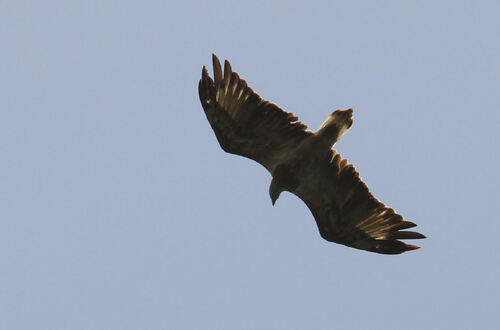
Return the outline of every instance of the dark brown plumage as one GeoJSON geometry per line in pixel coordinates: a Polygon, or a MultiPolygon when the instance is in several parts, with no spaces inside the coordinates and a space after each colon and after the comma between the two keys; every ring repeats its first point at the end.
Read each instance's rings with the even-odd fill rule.
{"type": "Polygon", "coordinates": [[[210,76],[204,66],[199,84],[200,100],[208,120],[223,150],[227,152],[247,157],[258,162],[268,169],[273,177],[270,187],[270,193],[273,205],[282,191],[289,191],[303,200],[312,212],[322,237],[326,240],[356,248],[384,254],[396,254],[420,248],[398,240],[426,238],[421,233],[403,230],[417,226],[412,222],[406,221],[392,209],[387,207],[373,196],[352,165],[331,147],[352,125],[352,109],[334,111],[327,118],[318,131],[312,132],[306,130],[307,126],[298,121],[296,116],[283,110],[276,105],[261,98],[232,70],[229,61],[225,61],[223,72],[217,56],[213,55],[214,81],[210,76]]]}

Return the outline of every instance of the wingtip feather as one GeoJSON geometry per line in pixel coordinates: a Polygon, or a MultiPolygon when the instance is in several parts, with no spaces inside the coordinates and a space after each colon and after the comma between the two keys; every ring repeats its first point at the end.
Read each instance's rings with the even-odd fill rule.
{"type": "Polygon", "coordinates": [[[388,236],[392,239],[421,239],[426,238],[425,235],[422,234],[418,232],[410,231],[398,231],[388,236]]]}
{"type": "Polygon", "coordinates": [[[419,246],[405,243],[397,240],[393,240],[391,239],[389,240],[379,241],[377,245],[371,251],[383,254],[400,254],[409,251],[415,250],[420,248],[419,246]]]}
{"type": "Polygon", "coordinates": [[[407,247],[406,251],[408,251],[420,249],[420,246],[408,244],[406,244],[406,249],[407,247]]]}
{"type": "Polygon", "coordinates": [[[220,62],[218,58],[215,54],[212,54],[212,60],[213,64],[214,76],[215,81],[217,84],[221,82],[222,80],[222,68],[220,62]]]}
{"type": "Polygon", "coordinates": [[[225,86],[228,86],[230,82],[232,72],[232,68],[228,60],[226,59],[224,62],[224,82],[225,86]]]}

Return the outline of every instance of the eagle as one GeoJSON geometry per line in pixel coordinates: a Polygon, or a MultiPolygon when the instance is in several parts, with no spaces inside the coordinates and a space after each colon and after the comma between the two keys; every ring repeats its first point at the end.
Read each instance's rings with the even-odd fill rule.
{"type": "Polygon", "coordinates": [[[419,246],[407,244],[399,239],[421,239],[426,237],[418,232],[405,230],[416,226],[414,222],[408,221],[374,197],[353,166],[332,147],[353,124],[353,109],[337,110],[330,113],[316,132],[306,130],[307,126],[300,122],[294,114],[283,110],[279,106],[260,97],[237,73],[232,71],[229,61],[224,61],[224,71],[217,56],[213,53],[213,80],[204,65],[199,83],[199,97],[206,116],[222,149],[226,152],[247,157],[263,165],[272,175],[269,192],[273,206],[283,190],[289,192],[299,197],[309,208],[316,221],[321,237],[328,241],[359,249],[382,254],[398,254],[419,248],[419,246]]]}

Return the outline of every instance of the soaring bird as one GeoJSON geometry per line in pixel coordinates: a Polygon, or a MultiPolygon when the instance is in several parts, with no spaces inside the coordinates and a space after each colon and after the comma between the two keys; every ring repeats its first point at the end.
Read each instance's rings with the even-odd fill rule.
{"type": "Polygon", "coordinates": [[[374,197],[353,166],[332,147],[353,124],[353,109],[332,111],[316,132],[306,130],[307,126],[300,122],[294,114],[285,111],[275,104],[263,99],[247,85],[246,81],[233,71],[229,62],[225,61],[223,71],[218,58],[213,54],[214,80],[210,77],[204,65],[199,83],[199,96],[203,109],[220,145],[224,151],[252,159],[264,166],[273,175],[269,190],[273,206],[283,190],[291,192],[305,202],[315,219],[321,236],[326,240],[359,249],[384,254],[398,254],[419,248],[418,246],[404,243],[399,239],[419,239],[426,237],[421,233],[405,230],[417,226],[412,222],[408,221],[374,197]]]}

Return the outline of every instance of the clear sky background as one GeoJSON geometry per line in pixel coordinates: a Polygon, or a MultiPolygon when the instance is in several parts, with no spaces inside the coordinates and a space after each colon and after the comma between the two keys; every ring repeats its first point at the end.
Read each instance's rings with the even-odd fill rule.
{"type": "Polygon", "coordinates": [[[17,1],[0,2],[0,329],[497,329],[500,300],[499,191],[500,90],[498,1],[312,1],[17,1]],[[428,236],[419,250],[396,256],[376,255],[321,240],[313,217],[301,200],[285,192],[273,208],[267,191],[272,176],[258,163],[222,152],[199,104],[197,86],[203,64],[211,67],[211,53],[230,60],[234,68],[261,96],[296,114],[315,131],[332,109],[354,107],[355,124],[335,147],[354,164],[374,195],[418,225],[417,229],[428,236]]]}

